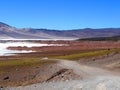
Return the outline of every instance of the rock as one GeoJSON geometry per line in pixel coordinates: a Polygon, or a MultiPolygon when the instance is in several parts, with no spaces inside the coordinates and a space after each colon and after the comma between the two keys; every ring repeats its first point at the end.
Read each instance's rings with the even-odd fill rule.
{"type": "Polygon", "coordinates": [[[0,90],[4,90],[2,85],[1,87],[0,85],[0,90]]]}
{"type": "Polygon", "coordinates": [[[48,57],[43,57],[42,60],[48,60],[48,57]]]}
{"type": "Polygon", "coordinates": [[[100,83],[96,86],[96,90],[107,90],[106,85],[104,83],[100,83]]]}
{"type": "Polygon", "coordinates": [[[9,76],[7,76],[2,80],[8,80],[9,78],[9,76]]]}
{"type": "Polygon", "coordinates": [[[83,88],[84,87],[80,84],[78,84],[74,86],[72,90],[82,90],[83,88]]]}
{"type": "Polygon", "coordinates": [[[17,69],[16,67],[16,71],[19,71],[18,67],[17,69]]]}
{"type": "Polygon", "coordinates": [[[70,80],[67,80],[69,79],[65,80],[67,82],[70,80]]]}

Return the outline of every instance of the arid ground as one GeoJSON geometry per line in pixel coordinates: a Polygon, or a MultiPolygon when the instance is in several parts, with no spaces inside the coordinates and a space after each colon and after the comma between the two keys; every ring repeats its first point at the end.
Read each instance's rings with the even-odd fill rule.
{"type": "Polygon", "coordinates": [[[31,50],[36,51],[36,52],[16,54],[11,56],[0,56],[0,82],[1,88],[5,88],[7,90],[59,90],[119,90],[120,88],[120,82],[119,84],[120,78],[120,41],[62,41],[58,40],[60,41],[31,41],[37,43],[57,44],[61,44],[61,46],[54,46],[34,47],[8,47],[8,49],[15,50],[31,50]]]}

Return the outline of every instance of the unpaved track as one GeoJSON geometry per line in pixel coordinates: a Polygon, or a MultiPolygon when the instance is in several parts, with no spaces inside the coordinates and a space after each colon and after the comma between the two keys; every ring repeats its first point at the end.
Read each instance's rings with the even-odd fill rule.
{"type": "Polygon", "coordinates": [[[118,75],[116,75],[112,72],[100,69],[95,67],[91,67],[83,65],[80,64],[75,61],[65,60],[55,59],[53,60],[57,60],[59,61],[58,65],[64,68],[68,69],[72,69],[74,72],[75,73],[83,77],[81,78],[83,79],[75,80],[71,80],[63,82],[61,81],[62,82],[57,82],[41,83],[25,86],[13,87],[9,87],[4,90],[120,90],[120,76],[118,75]]]}
{"type": "Polygon", "coordinates": [[[108,71],[97,68],[83,65],[80,64],[75,61],[65,60],[60,60],[59,66],[69,69],[72,69],[74,72],[75,73],[79,75],[83,75],[83,77],[88,76],[89,77],[94,76],[105,75],[109,75],[110,72],[108,71]]]}

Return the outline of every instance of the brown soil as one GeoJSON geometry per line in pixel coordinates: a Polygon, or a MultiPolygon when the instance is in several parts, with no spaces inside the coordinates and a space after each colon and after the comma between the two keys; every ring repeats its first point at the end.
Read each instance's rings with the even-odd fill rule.
{"type": "Polygon", "coordinates": [[[81,64],[83,64],[89,66],[96,67],[109,70],[114,72],[119,73],[120,71],[120,52],[115,52],[105,55],[95,57],[87,58],[83,58],[77,61],[81,64]]]}
{"type": "MultiPolygon", "coordinates": [[[[30,84],[40,82],[46,81],[50,76],[60,70],[61,68],[59,67],[55,64],[51,64],[47,65],[43,65],[41,66],[37,65],[33,67],[26,66],[18,68],[19,69],[12,70],[14,69],[7,71],[9,72],[6,72],[2,74],[0,74],[0,85],[5,86],[17,86],[30,84]]],[[[9,65],[8,68],[10,68],[9,65]]]]}
{"type": "MultiPolygon", "coordinates": [[[[0,85],[5,86],[15,86],[26,85],[41,82],[48,81],[60,81],[60,80],[64,81],[72,79],[80,78],[82,77],[78,75],[73,72],[73,70],[64,68],[58,66],[57,63],[52,63],[54,64],[50,64],[40,65],[42,66],[37,65],[33,67],[26,66],[19,69],[15,68],[16,69],[10,69],[14,67],[0,67],[0,69],[8,69],[8,72],[0,74],[0,85]]],[[[40,58],[44,57],[64,55],[78,52],[88,50],[104,49],[119,48],[120,48],[120,41],[115,42],[113,41],[75,41],[40,41],[36,43],[40,43],[57,44],[68,44],[68,46],[57,46],[39,47],[30,47],[32,48],[24,47],[10,47],[7,49],[18,50],[34,50],[38,52],[26,54],[20,54],[13,56],[1,56],[0,59],[1,60],[13,59],[27,57],[40,57],[40,58]]],[[[87,58],[79,59],[81,60],[77,61],[83,64],[92,66],[97,67],[104,68],[104,69],[120,71],[120,64],[119,66],[120,60],[120,54],[118,53],[112,53],[106,56],[107,55],[105,55],[97,57],[87,58]],[[113,56],[118,58],[112,58],[113,56]],[[117,64],[117,68],[116,66],[117,64]],[[115,56],[116,55],[118,56],[115,56]],[[113,59],[110,59],[111,58],[113,59]]]]}
{"type": "Polygon", "coordinates": [[[31,48],[25,47],[8,47],[8,49],[17,50],[31,50],[43,52],[55,51],[68,50],[72,51],[73,50],[88,50],[99,49],[103,49],[110,48],[108,49],[113,48],[120,48],[120,41],[50,41],[52,42],[47,42],[45,43],[52,44],[66,44],[69,46],[49,46],[45,47],[47,46],[41,47],[29,47],[31,48]]]}

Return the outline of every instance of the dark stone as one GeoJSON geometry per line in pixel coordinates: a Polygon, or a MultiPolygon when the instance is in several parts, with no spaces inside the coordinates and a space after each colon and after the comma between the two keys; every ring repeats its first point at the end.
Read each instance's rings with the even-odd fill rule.
{"type": "Polygon", "coordinates": [[[8,80],[9,78],[9,76],[7,76],[2,80],[8,80]]]}
{"type": "Polygon", "coordinates": [[[0,90],[4,90],[3,86],[0,86],[0,90]]]}
{"type": "Polygon", "coordinates": [[[93,59],[94,62],[96,59],[93,59]]]}

